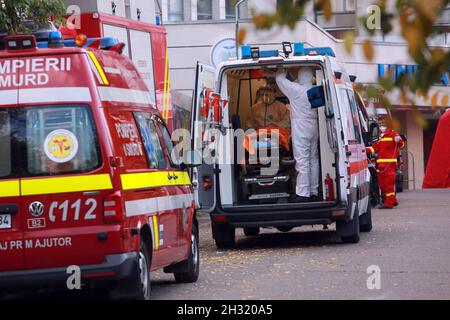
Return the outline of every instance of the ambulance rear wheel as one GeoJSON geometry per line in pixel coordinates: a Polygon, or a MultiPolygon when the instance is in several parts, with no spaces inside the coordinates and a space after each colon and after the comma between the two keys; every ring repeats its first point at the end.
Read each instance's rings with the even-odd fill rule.
{"type": "Polygon", "coordinates": [[[340,237],[343,243],[354,244],[359,242],[360,238],[360,232],[359,217],[358,206],[356,206],[353,218],[352,220],[347,222],[343,221],[338,221],[337,226],[337,228],[338,232],[342,232],[344,234],[340,237]]]}
{"type": "Polygon", "coordinates": [[[217,249],[226,249],[233,248],[235,245],[235,228],[226,224],[222,224],[212,223],[212,234],[216,244],[217,249]]]}
{"type": "Polygon", "coordinates": [[[189,257],[187,261],[187,267],[186,271],[180,272],[175,272],[174,276],[177,283],[192,283],[197,281],[199,276],[200,263],[199,246],[199,236],[198,227],[196,222],[194,222],[192,227],[190,247],[190,252],[189,257]]]}
{"type": "Polygon", "coordinates": [[[371,206],[369,202],[367,209],[367,210],[360,218],[360,232],[370,232],[372,229],[372,225],[371,206]]]}
{"type": "Polygon", "coordinates": [[[150,265],[149,251],[144,239],[141,239],[138,264],[139,268],[139,291],[137,296],[137,300],[150,300],[150,290],[151,286],[150,273],[150,265]]]}
{"type": "Polygon", "coordinates": [[[243,230],[245,235],[248,236],[256,236],[260,233],[260,229],[257,227],[253,227],[255,228],[244,228],[243,230]]]}

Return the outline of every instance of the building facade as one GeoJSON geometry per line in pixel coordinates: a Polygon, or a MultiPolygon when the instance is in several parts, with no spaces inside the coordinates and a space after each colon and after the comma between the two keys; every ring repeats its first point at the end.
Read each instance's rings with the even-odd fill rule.
{"type": "MultiPolygon", "coordinates": [[[[263,48],[281,48],[281,41],[304,42],[306,46],[328,46],[333,48],[337,55],[346,65],[348,72],[357,76],[357,82],[363,86],[377,83],[379,77],[384,75],[388,70],[395,75],[399,72],[413,72],[414,64],[409,57],[406,46],[396,26],[390,36],[375,35],[372,39],[374,43],[374,59],[368,63],[364,57],[361,40],[366,36],[365,28],[358,27],[356,22],[359,17],[376,10],[371,5],[372,1],[362,0],[332,0],[333,14],[331,21],[326,21],[322,12],[316,11],[311,2],[305,9],[305,18],[298,22],[294,30],[276,27],[269,31],[256,30],[250,20],[253,12],[274,12],[279,4],[285,0],[249,0],[242,2],[239,8],[240,27],[247,30],[246,43],[263,48]],[[357,34],[352,54],[347,54],[342,39],[344,32],[354,30],[357,34]]],[[[196,61],[213,65],[217,63],[218,52],[227,50],[229,57],[235,56],[234,42],[235,36],[235,0],[158,0],[161,11],[161,19],[168,32],[169,57],[172,89],[191,96],[194,88],[196,61]]],[[[431,148],[439,115],[431,106],[429,102],[415,97],[414,105],[402,103],[398,95],[394,93],[390,98],[393,105],[391,111],[400,124],[401,130],[408,138],[407,148],[403,152],[404,188],[421,189],[427,159],[431,148]],[[425,128],[418,121],[420,117],[427,120],[425,128]]],[[[438,90],[440,97],[446,93],[450,94],[449,76],[447,73],[438,84],[430,90],[430,97],[438,90]]],[[[433,40],[430,44],[450,50],[450,33],[448,32],[433,40]]],[[[435,28],[448,28],[450,24],[450,8],[444,10],[435,28]]],[[[390,5],[394,6],[396,1],[390,1],[390,5]]]]}
{"type": "MultiPolygon", "coordinates": [[[[349,73],[357,76],[357,82],[363,86],[377,83],[379,78],[389,70],[394,77],[400,72],[414,72],[414,64],[409,57],[398,27],[394,26],[393,32],[386,37],[376,33],[372,38],[374,42],[374,58],[370,63],[365,60],[362,48],[362,39],[367,36],[366,30],[356,23],[361,16],[376,11],[371,0],[331,0],[333,12],[331,20],[327,21],[322,12],[315,10],[312,0],[306,6],[303,19],[298,22],[294,30],[276,27],[268,31],[256,30],[251,22],[252,13],[274,12],[279,5],[293,0],[107,0],[77,1],[83,12],[100,11],[145,22],[162,24],[166,27],[168,34],[171,88],[179,96],[192,96],[195,80],[195,70],[197,62],[215,65],[221,60],[235,56],[235,22],[236,14],[235,5],[239,2],[238,19],[241,27],[247,30],[246,42],[251,45],[272,49],[281,47],[281,41],[304,42],[306,46],[331,46],[336,54],[346,66],[349,73]],[[355,31],[356,39],[351,55],[346,52],[342,38],[345,32],[351,30],[355,31]]],[[[421,188],[425,168],[433,140],[439,114],[431,107],[430,102],[414,96],[414,105],[402,103],[400,97],[394,93],[390,98],[393,105],[391,111],[400,124],[402,133],[406,134],[408,138],[407,150],[403,151],[405,179],[405,187],[410,189],[421,188]],[[427,126],[423,127],[418,124],[418,118],[427,119],[427,126]]],[[[450,8],[444,9],[439,20],[434,27],[448,31],[430,40],[433,45],[450,51],[450,8]]],[[[440,96],[450,93],[448,72],[437,85],[430,90],[430,97],[438,90],[440,96]]],[[[395,1],[387,1],[388,5],[395,7],[395,1]]],[[[375,100],[367,103],[378,105],[375,100]]],[[[71,0],[66,0],[67,6],[71,4],[71,0]]]]}

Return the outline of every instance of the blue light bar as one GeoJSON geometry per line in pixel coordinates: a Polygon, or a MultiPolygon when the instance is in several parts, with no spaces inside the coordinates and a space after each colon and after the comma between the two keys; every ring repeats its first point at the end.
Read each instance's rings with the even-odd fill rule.
{"type": "MultiPolygon", "coordinates": [[[[101,48],[102,49],[111,47],[119,43],[119,40],[116,38],[109,37],[106,37],[102,38],[89,38],[84,46],[85,47],[86,47],[93,42],[99,39],[101,39],[100,49],[101,48]]],[[[74,39],[69,39],[67,40],[63,40],[64,46],[65,47],[77,47],[77,46],[74,39]]],[[[49,34],[49,42],[45,41],[39,41],[37,44],[38,48],[49,48],[50,36],[49,34]]]]}
{"type": "Polygon", "coordinates": [[[247,45],[245,45],[241,47],[242,59],[250,59],[251,57],[251,47],[247,45]]]}
{"type": "Polygon", "coordinates": [[[304,55],[304,44],[302,43],[294,43],[294,56],[300,56],[304,55]]]}
{"type": "Polygon", "coordinates": [[[305,55],[309,55],[315,52],[317,55],[324,56],[330,56],[335,57],[335,54],[331,47],[314,47],[312,48],[306,48],[304,49],[304,53],[305,55]]]}
{"type": "Polygon", "coordinates": [[[260,51],[260,58],[277,57],[279,56],[279,54],[278,50],[266,50],[264,51],[260,51]]]}

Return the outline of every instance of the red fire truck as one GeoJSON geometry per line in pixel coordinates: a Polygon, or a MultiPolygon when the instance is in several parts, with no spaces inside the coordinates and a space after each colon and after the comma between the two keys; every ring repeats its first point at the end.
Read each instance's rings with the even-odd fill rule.
{"type": "MultiPolygon", "coordinates": [[[[80,267],[82,288],[108,287],[112,296],[121,297],[126,296],[144,299],[150,298],[150,271],[161,268],[174,274],[177,282],[192,282],[197,280],[199,271],[198,230],[191,182],[183,164],[177,164],[171,156],[173,145],[161,114],[156,108],[156,98],[137,68],[126,55],[120,54],[125,45],[112,38],[88,39],[79,35],[75,40],[63,40],[60,33],[50,33],[49,42],[37,42],[34,36],[5,37],[0,57],[0,178],[0,294],[28,288],[67,287],[68,266],[80,267]]],[[[154,37],[153,42],[160,53],[154,63],[154,70],[164,71],[163,43],[158,44],[154,37]]]]}
{"type": "Polygon", "coordinates": [[[114,37],[126,45],[124,49],[123,54],[129,57],[135,64],[156,103],[156,105],[168,125],[170,132],[174,129],[172,121],[172,101],[170,93],[170,83],[166,31],[164,27],[111,15],[110,14],[94,12],[95,13],[83,13],[74,18],[78,23],[78,29],[76,24],[70,25],[62,29],[63,37],[72,38],[78,34],[83,34],[90,38],[105,37],[114,37]]]}

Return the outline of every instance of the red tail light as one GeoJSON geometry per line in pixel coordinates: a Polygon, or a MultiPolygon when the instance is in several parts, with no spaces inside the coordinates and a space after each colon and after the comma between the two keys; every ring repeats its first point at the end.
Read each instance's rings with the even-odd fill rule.
{"type": "Polygon", "coordinates": [[[106,196],[104,200],[104,210],[103,212],[104,222],[108,223],[113,222],[119,222],[123,221],[125,216],[125,212],[124,203],[122,197],[122,191],[118,191],[106,196]]]}

